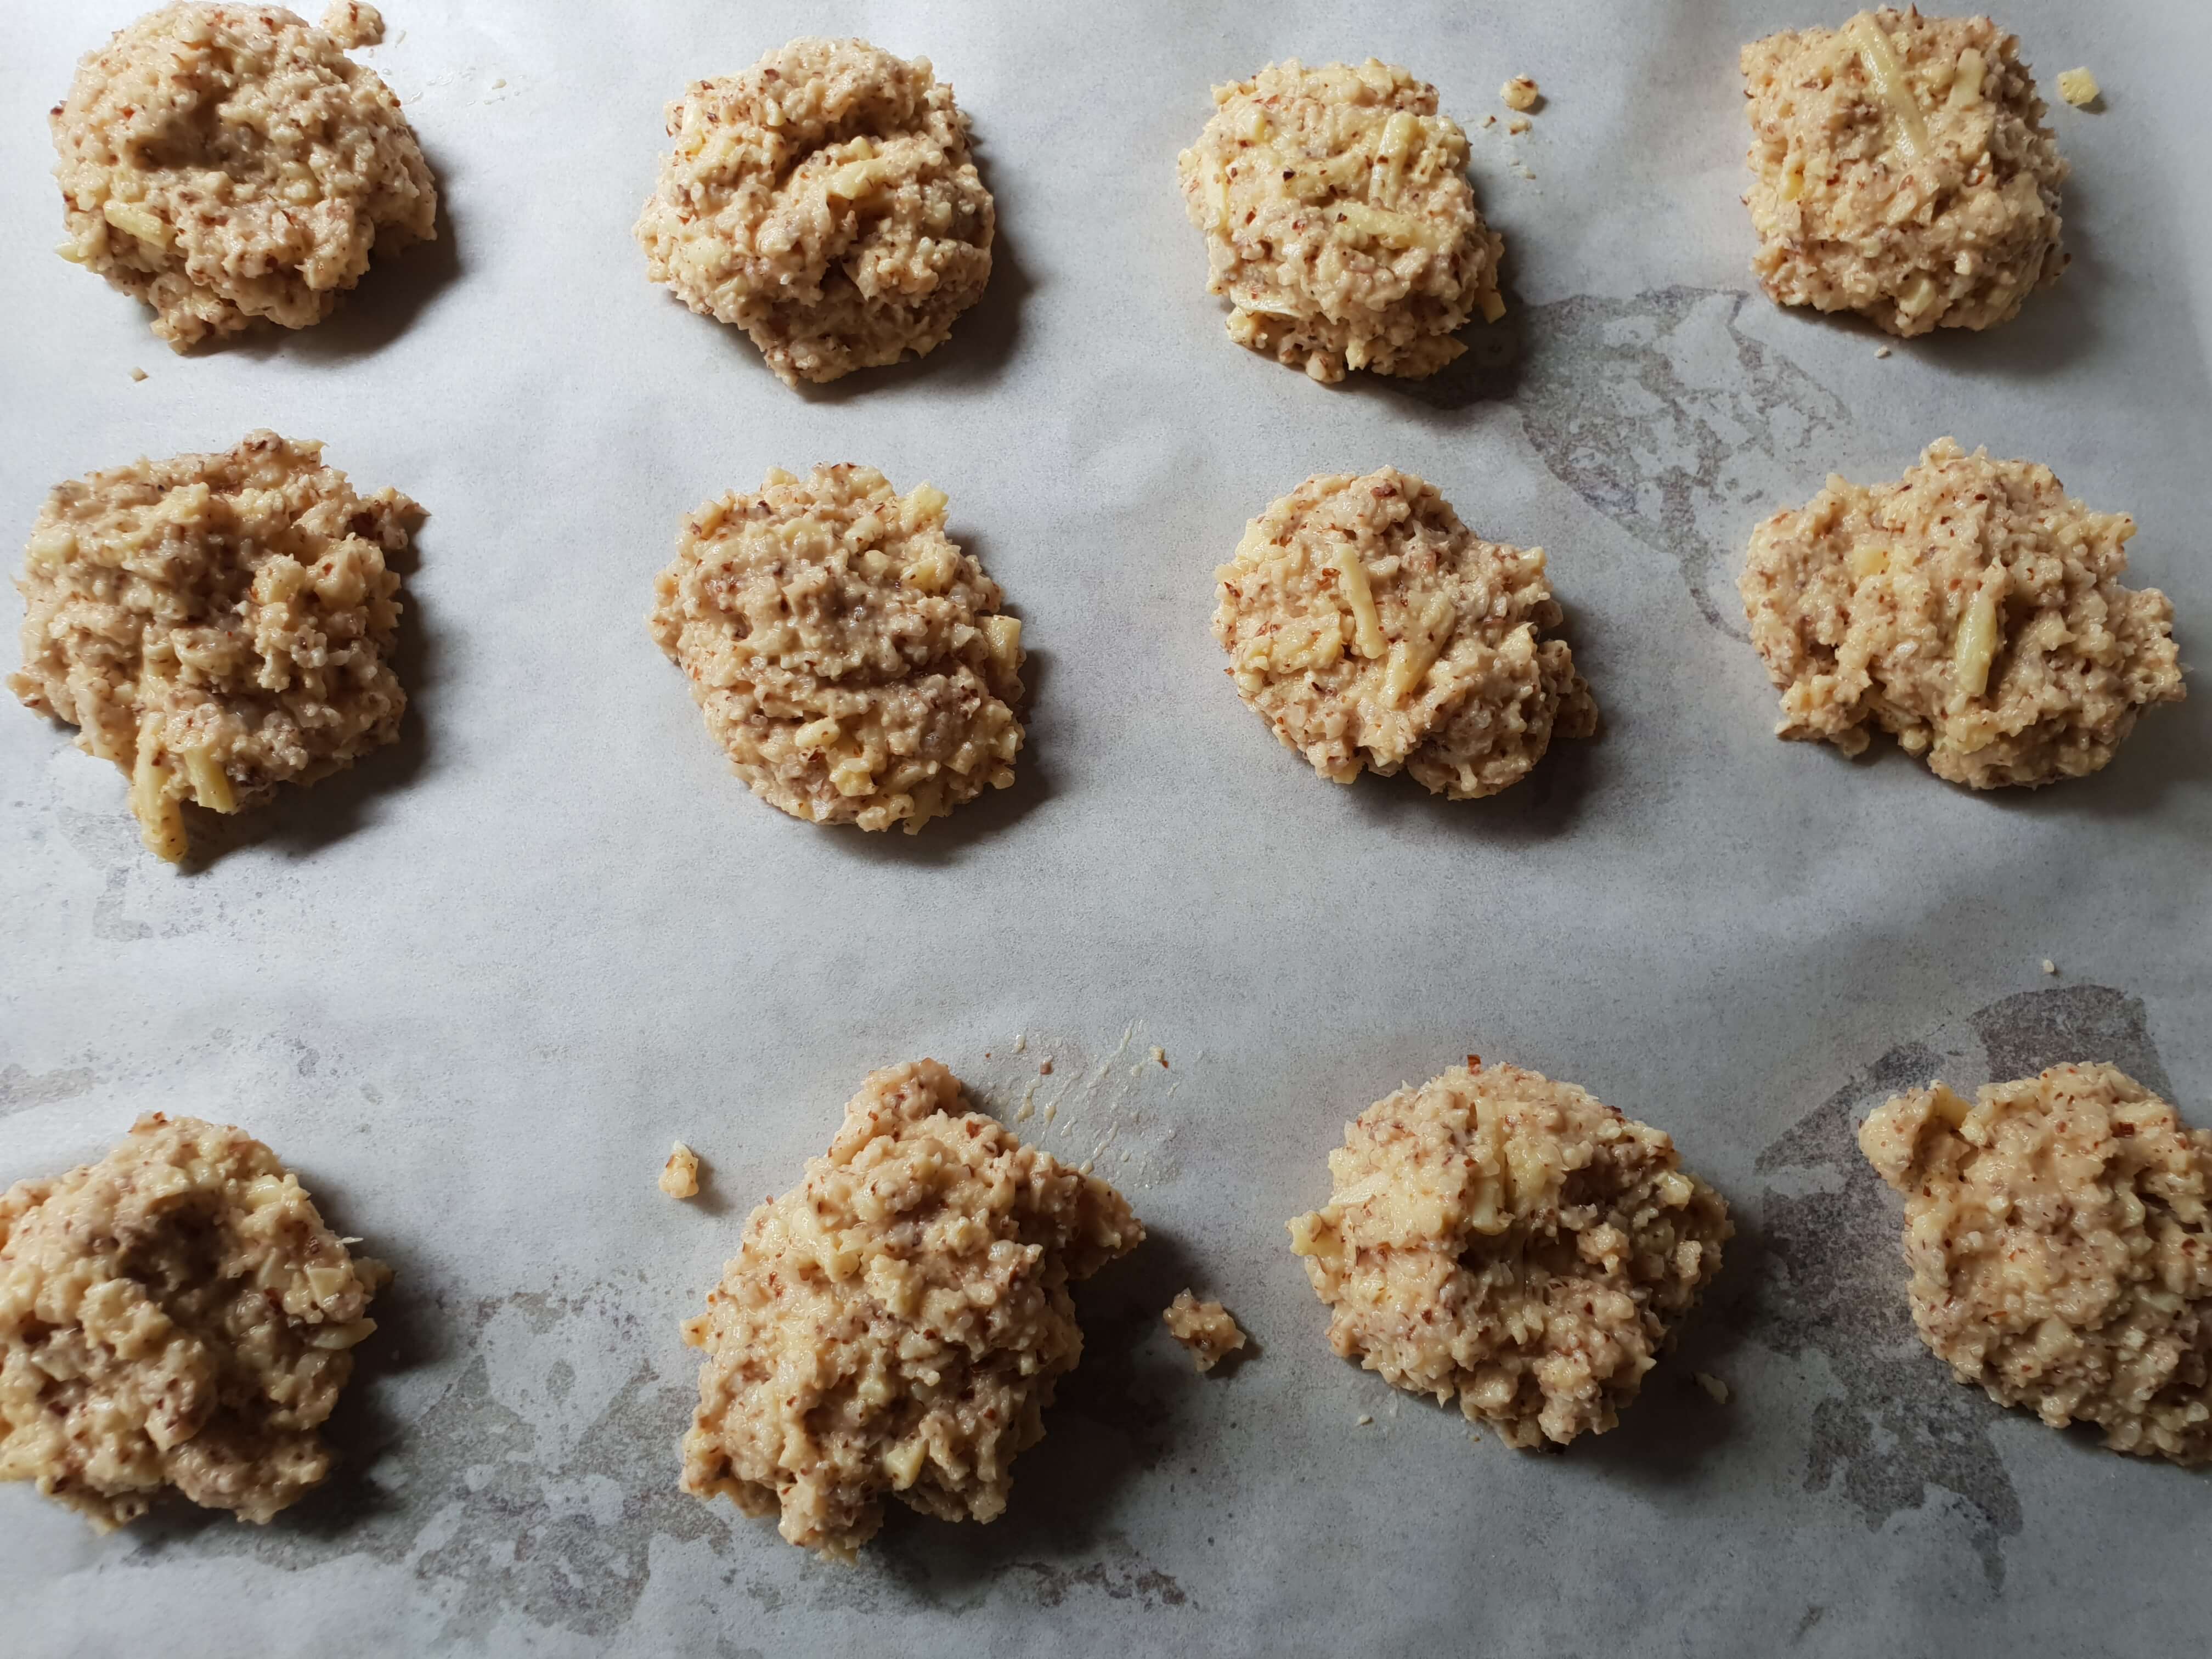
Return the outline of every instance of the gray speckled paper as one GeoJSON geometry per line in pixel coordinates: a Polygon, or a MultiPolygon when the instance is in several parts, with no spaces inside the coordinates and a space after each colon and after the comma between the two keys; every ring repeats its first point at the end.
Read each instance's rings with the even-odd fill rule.
{"type": "Polygon", "coordinates": [[[0,276],[15,325],[1,342],[0,546],[19,546],[49,485],[141,454],[224,447],[256,425],[326,440],[333,463],[425,502],[406,666],[417,710],[396,750],[204,837],[216,856],[180,874],[140,852],[118,777],[27,712],[0,708],[0,1182],[94,1157],[148,1108],[231,1117],[271,1143],[399,1275],[337,1423],[345,1472],[266,1529],[179,1515],[103,1539],[24,1487],[0,1488],[0,1650],[14,1655],[1322,1653],[1988,1655],[2194,1652],[2211,1618],[2212,1483],[2109,1454],[1953,1384],[1910,1334],[1891,1201],[1853,1152],[1854,1121],[1893,1087],[2111,1057],[2212,1121],[2212,687],[2150,715],[2106,773],[2033,795],[1968,795],[1883,747],[1863,763],[1772,738],[1773,700],[1732,599],[1749,525],[1837,471],[1890,477],[1937,434],[2047,460],[2091,504],[2135,513],[2134,575],[2172,594],[2188,661],[2212,649],[2204,514],[2212,272],[2203,92],[2212,16],[2197,4],[2008,5],[2041,79],[2087,62],[2107,88],[2101,113],[2057,107],[2074,268],[2001,331],[1876,349],[1868,330],[1779,312],[1750,290],[1737,43],[1843,9],[1735,2],[1310,7],[393,0],[374,64],[406,100],[450,209],[441,242],[380,268],[330,325],[173,359],[136,306],[62,261],[45,112],[131,0],[10,1],[0,85],[0,276]],[[1024,1131],[1126,1186],[1153,1239],[1083,1292],[1089,1347],[995,1526],[891,1519],[858,1569],[830,1568],[673,1486],[695,1364],[677,1338],[759,1197],[791,1183],[868,1068],[929,1053],[1012,1114],[1051,1058],[1024,1131]],[[1740,1218],[1725,1275],[1619,1431],[1553,1456],[1516,1455],[1334,1357],[1282,1223],[1326,1194],[1325,1155],[1354,1112],[1473,1050],[1566,1078],[1670,1131],[1740,1218]],[[1027,625],[1035,708],[1018,786],[912,840],[814,830],[756,803],[731,776],[642,618],[682,512],[767,470],[839,459],[934,483],[1027,625]],[[664,100],[799,33],[851,31],[936,63],[971,114],[1004,233],[991,293],[931,360],[798,395],[775,382],[747,343],[649,287],[629,229],[654,170],[664,100]],[[1389,463],[1432,478],[1482,534],[1545,547],[1607,726],[1494,800],[1446,805],[1405,781],[1322,783],[1236,700],[1208,631],[1212,573],[1249,516],[1311,472],[1389,463]],[[1172,176],[1218,82],[1281,56],[1406,62],[1472,127],[1479,197],[1505,236],[1511,316],[1437,384],[1317,386],[1229,343],[1172,176]],[[1186,1283],[1224,1296],[1260,1349],[1231,1375],[1198,1378],[1156,1319],[1186,1283]],[[704,1200],[672,1204],[653,1178],[679,1134],[712,1165],[704,1200]],[[1548,100],[1525,137],[1504,134],[1499,83],[1525,72],[1548,100]]]}

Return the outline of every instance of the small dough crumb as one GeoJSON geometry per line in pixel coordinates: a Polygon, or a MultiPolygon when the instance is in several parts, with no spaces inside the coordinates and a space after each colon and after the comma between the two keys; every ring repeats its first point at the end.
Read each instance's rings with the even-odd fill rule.
{"type": "Polygon", "coordinates": [[[1501,98],[1509,107],[1518,112],[1532,111],[1539,105],[1540,95],[1540,88],[1534,78],[1520,75],[1506,82],[1501,89],[1501,98]]]}
{"type": "Polygon", "coordinates": [[[1356,1419],[1356,1426],[1366,1426],[1373,1425],[1375,1419],[1371,1413],[1360,1413],[1356,1419]]]}
{"type": "Polygon", "coordinates": [[[1164,1048],[1155,1045],[1150,1050],[1150,1057],[1152,1061],[1163,1069],[1168,1068],[1169,1063],[1164,1048]]]}
{"type": "Polygon", "coordinates": [[[1198,1371],[1210,1372],[1223,1358],[1246,1346],[1247,1337],[1218,1300],[1198,1301],[1188,1288],[1177,1294],[1161,1318],[1171,1335],[1189,1352],[1198,1371]]]}
{"type": "Polygon", "coordinates": [[[1893,355],[1892,348],[1887,345],[1878,346],[1875,350],[1874,355],[1877,359],[1889,359],[1893,355]]]}
{"type": "Polygon", "coordinates": [[[2056,975],[2058,971],[2057,966],[2053,959],[2046,957],[2041,962],[2041,969],[2046,975],[2056,975]]]}
{"type": "Polygon", "coordinates": [[[1526,133],[1530,130],[1532,123],[1525,118],[1515,117],[1507,121],[1507,131],[1510,135],[1519,136],[1526,133]]]}
{"type": "Polygon", "coordinates": [[[147,372],[142,368],[133,368],[131,372],[131,379],[135,382],[143,382],[149,378],[147,372]]]}
{"type": "Polygon", "coordinates": [[[1054,1062],[1049,1057],[1039,1062],[1038,1072],[1040,1076],[1050,1076],[1054,1071],[1054,1062]]]}
{"type": "Polygon", "coordinates": [[[363,0],[334,0],[323,15],[321,27],[342,50],[350,51],[379,46],[384,41],[385,23],[379,9],[363,0]]]}
{"type": "Polygon", "coordinates": [[[2084,67],[2062,71],[2057,77],[2058,90],[2066,102],[2077,108],[2088,108],[2096,103],[2100,95],[2100,87],[2091,71],[2084,67]]]}
{"type": "Polygon", "coordinates": [[[1727,1405],[1730,1398],[1730,1389],[1723,1381],[1710,1373],[1702,1370],[1693,1373],[1696,1383],[1716,1404],[1727,1405]]]}
{"type": "Polygon", "coordinates": [[[682,1141],[677,1140],[658,1180],[659,1188],[672,1198],[684,1200],[696,1196],[699,1189],[698,1176],[701,1163],[696,1154],[682,1141]]]}

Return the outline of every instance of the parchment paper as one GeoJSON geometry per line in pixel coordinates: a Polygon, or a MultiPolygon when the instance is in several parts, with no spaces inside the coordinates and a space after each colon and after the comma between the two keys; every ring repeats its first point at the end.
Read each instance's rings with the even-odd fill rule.
{"type": "Polygon", "coordinates": [[[1862,763],[1771,737],[1775,698],[1742,635],[1731,584],[1750,524],[1840,471],[1892,477],[1937,434],[2049,461],[2089,503],[2138,515],[2133,579],[2172,594],[2187,660],[2212,640],[2203,523],[2212,291],[2201,6],[2010,3],[2041,83],[2086,62],[2107,88],[2101,113],[2058,107],[2073,270],[2001,331],[1906,344],[1772,307],[1751,291],[1737,44],[1840,4],[932,5],[393,0],[374,64],[406,100],[450,210],[440,244],[379,268],[331,324],[176,360],[133,304],[63,262],[45,112],[133,0],[10,3],[0,76],[0,265],[9,301],[0,542],[18,548],[51,484],[141,454],[224,447],[256,425],[317,438],[364,488],[398,485],[432,509],[410,586],[414,720],[395,751],[228,829],[180,875],[140,851],[118,776],[27,712],[0,709],[0,1181],[95,1157],[149,1108],[232,1118],[271,1143],[399,1277],[337,1425],[346,1472],[268,1528],[177,1516],[103,1540],[24,1486],[0,1490],[0,1648],[21,1655],[514,1653],[2154,1653],[2202,1647],[2212,1498],[2205,1477],[2118,1457],[1954,1385],[1910,1334],[1893,1209],[1852,1148],[1855,1118],[1895,1086],[2111,1058],[2212,1121],[2207,690],[2151,716],[2103,775],[2031,795],[1970,796],[1885,748],[1862,763]],[[696,1364],[678,1340],[756,1200],[792,1183],[868,1068],[927,1053],[1012,1113],[1052,1058],[1025,1131],[1126,1187],[1153,1239],[1082,1296],[1090,1347],[993,1527],[892,1519],[857,1570],[832,1569],[674,1486],[696,1364]],[[1741,1230],[1723,1280],[1618,1431],[1555,1456],[1516,1455],[1331,1355],[1283,1221],[1320,1200],[1345,1120],[1472,1050],[1567,1078],[1664,1128],[1735,1205],[1741,1230]],[[732,779],[642,618],[683,512],[776,465],[853,459],[950,492],[952,523],[1025,617],[1035,705],[1018,787],[912,840],[821,831],[763,807],[732,779]],[[629,230],[654,171],[665,100],[798,33],[848,32],[933,60],[971,114],[1003,231],[990,295],[931,360],[800,396],[775,383],[746,342],[650,288],[629,230]],[[1480,533],[1546,548],[1607,727],[1492,801],[1447,805],[1407,781],[1324,784],[1237,701],[1208,631],[1213,571],[1250,515],[1310,473],[1389,462],[1434,479],[1480,533]],[[1220,82],[1276,57],[1408,64],[1471,129],[1479,198],[1505,235],[1512,314],[1442,384],[1317,386],[1230,344],[1172,174],[1220,82]],[[1260,1348],[1235,1374],[1200,1380],[1156,1321],[1186,1283],[1225,1297],[1260,1348]],[[678,1206],[653,1181],[677,1135],[711,1164],[707,1200],[678,1206]],[[1509,139],[1498,86],[1520,73],[1544,87],[1532,131],[1509,139]]]}

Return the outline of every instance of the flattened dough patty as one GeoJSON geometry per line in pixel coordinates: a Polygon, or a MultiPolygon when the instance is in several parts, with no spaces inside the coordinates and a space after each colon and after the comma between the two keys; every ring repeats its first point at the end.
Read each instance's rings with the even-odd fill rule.
{"type": "Polygon", "coordinates": [[[143,1118],[106,1158],[51,1179],[21,1181],[0,1195],[0,1480],[31,1480],[105,1531],[137,1517],[168,1487],[197,1504],[264,1523],[323,1480],[332,1461],[318,1432],[352,1372],[354,1346],[376,1328],[366,1309],[391,1272],[331,1234],[301,1184],[267,1147],[237,1129],[156,1113],[143,1118]]]}
{"type": "Polygon", "coordinates": [[[744,75],[698,81],[667,108],[666,129],[674,143],[635,228],[653,281],[666,284],[695,311],[744,330],[785,384],[830,381],[855,370],[927,355],[948,337],[954,320],[982,295],[990,274],[995,209],[970,156],[967,118],[926,58],[907,62],[861,41],[805,38],[769,53],[744,75]]]}
{"type": "Polygon", "coordinates": [[[1000,612],[1001,589],[944,533],[945,496],[925,483],[902,498],[873,469],[844,465],[816,468],[805,481],[774,470],[757,495],[711,501],[686,520],[675,562],[659,574],[649,623],[657,642],[684,669],[712,732],[754,793],[795,817],[877,830],[902,822],[909,833],[992,787],[1008,787],[1024,734],[1014,708],[1021,695],[1021,623],[1000,612]]]}
{"type": "Polygon", "coordinates": [[[1782,32],[1743,47],[1741,57],[1753,135],[1748,208],[1760,242],[1753,266],[1778,304],[1860,313],[1893,335],[1912,337],[1942,327],[1984,328],[2014,317],[2031,291],[2056,281],[2068,260],[2061,243],[2060,188],[2068,173],[2015,40],[1984,17],[1936,18],[1888,9],[1861,13],[1841,28],[1782,32]]]}
{"type": "Polygon", "coordinates": [[[1458,1402],[1468,1419],[1492,1425],[1508,1444],[1525,1448],[1611,1429],[1701,1289],[1720,1269],[1722,1245],[1734,1234],[1724,1202],[1702,1181],[1681,1169],[1670,1138],[1568,1085],[1510,1066],[1462,1066],[1377,1102],[1346,1127],[1344,1147],[1330,1154],[1332,1201],[1289,1223],[1293,1248],[1330,1315],[1329,1345],[1401,1389],[1458,1402]]]}
{"type": "Polygon", "coordinates": [[[2197,1465],[2212,1459],[2212,1130],[2187,1128],[2170,1104],[2108,1064],[2056,1066],[2036,1077],[1984,1086],[1971,1104],[1941,1083],[1893,1098],[1869,1117],[1858,1137],[1865,1157],[1904,1200],[1911,1314],[1923,1341],[1961,1382],[1980,1386],[2000,1404],[2031,1407],[2051,1426],[2093,1423],[2112,1449],[2197,1465]]]}
{"type": "Polygon", "coordinates": [[[1372,58],[1357,67],[1335,63],[1310,70],[1294,59],[1267,66],[1249,80],[1213,88],[1216,110],[1196,143],[1179,155],[1178,172],[1188,216],[1206,237],[1210,292],[1230,299],[1229,333],[1237,343],[1329,383],[1342,380],[1347,368],[1417,378],[1434,374],[1466,349],[1453,334],[1477,313],[1492,322],[1504,313],[1496,280],[1504,243],[1482,221],[1466,175],[1468,142],[1459,125],[1439,113],[1436,88],[1372,58]]]}
{"type": "Polygon", "coordinates": [[[1966,454],[1948,438],[1936,441],[1898,482],[1860,487],[1837,476],[1802,510],[1779,512],[1754,531],[1741,586],[1753,641],[1782,696],[1782,738],[1832,742],[1848,755],[1865,750],[1872,726],[1887,730],[1941,777],[1977,788],[2043,784],[2095,772],[2109,763],[2144,708],[2185,696],[2168,599],[2160,591],[2122,586],[2135,521],[2126,514],[2091,513],[2043,465],[1966,454]]]}
{"type": "Polygon", "coordinates": [[[1243,699],[1326,778],[1350,784],[1364,768],[1387,776],[1404,767],[1429,790],[1455,799],[1488,796],[1516,783],[1544,754],[1553,735],[1587,738],[1596,729],[1596,708],[1564,641],[1543,637],[1563,617],[1547,580],[1545,552],[1482,541],[1467,530],[1439,493],[1425,481],[1388,466],[1367,476],[1316,475],[1249,524],[1233,561],[1217,570],[1218,602],[1212,625],[1243,699]]]}
{"type": "Polygon", "coordinates": [[[386,561],[405,549],[421,509],[390,488],[366,498],[320,459],[321,446],[259,431],[229,452],[138,462],[58,486],[35,524],[18,587],[26,599],[22,670],[7,682],[26,705],[79,727],[78,747],[115,763],[131,777],[130,803],[149,849],[175,861],[187,851],[183,802],[229,813],[268,799],[283,781],[313,782],[395,738],[407,700],[389,661],[396,638],[401,580],[386,561]]]}
{"type": "Polygon", "coordinates": [[[69,238],[59,252],[155,308],[155,333],[181,352],[208,335],[237,332],[259,319],[296,329],[320,321],[366,272],[373,252],[435,239],[437,196],[428,165],[397,99],[375,73],[350,61],[330,35],[280,6],[179,3],[147,14],[82,60],[67,98],[51,115],[69,238]]]}
{"type": "Polygon", "coordinates": [[[825,1157],[810,1160],[800,1185],[756,1209],[706,1312],[684,1325],[686,1342],[705,1350],[696,1421],[684,1440],[683,1489],[703,1498],[726,1493],[748,1515],[781,1514],[781,1535],[826,1558],[850,1559],[880,1526],[886,1494],[939,1519],[992,1521],[1006,1509],[1015,1455],[1039,1440],[1058,1379],[1078,1364],[1083,1343],[1067,1287],[1141,1243],[1145,1231],[1117,1191],[1023,1144],[994,1121],[968,1111],[960,1083],[942,1066],[927,1059],[871,1073],[852,1101],[825,1157]]]}

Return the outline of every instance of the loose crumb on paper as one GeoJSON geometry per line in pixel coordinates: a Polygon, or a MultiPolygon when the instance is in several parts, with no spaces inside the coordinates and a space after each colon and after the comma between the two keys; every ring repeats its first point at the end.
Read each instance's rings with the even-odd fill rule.
{"type": "Polygon", "coordinates": [[[131,379],[135,382],[143,382],[149,378],[147,372],[142,368],[134,368],[131,370],[131,379]]]}
{"type": "Polygon", "coordinates": [[[1878,359],[1887,359],[1893,356],[1892,349],[1887,345],[1877,346],[1873,355],[1878,359]]]}
{"type": "Polygon", "coordinates": [[[349,51],[381,45],[384,40],[384,21],[377,8],[363,0],[336,0],[323,15],[321,27],[342,50],[349,51]]]}
{"type": "Polygon", "coordinates": [[[1161,1068],[1165,1069],[1170,1066],[1163,1047],[1156,1045],[1150,1048],[1150,1059],[1161,1068]]]}
{"type": "Polygon", "coordinates": [[[677,1140],[657,1182],[660,1190],[672,1198],[684,1200],[696,1196],[699,1189],[698,1176],[700,1164],[697,1155],[683,1142],[677,1140]]]}
{"type": "Polygon", "coordinates": [[[1054,1062],[1049,1057],[1039,1062],[1038,1073],[1040,1077],[1048,1077],[1054,1073],[1054,1062]]]}
{"type": "Polygon", "coordinates": [[[1540,90],[1535,80],[1527,76],[1517,76],[1505,82],[1499,95],[1509,107],[1517,112],[1526,112],[1536,108],[1540,100],[1540,90]]]}
{"type": "Polygon", "coordinates": [[[1222,1358],[1245,1347],[1248,1338],[1218,1299],[1198,1300],[1188,1288],[1178,1293],[1161,1317],[1170,1335],[1188,1352],[1198,1371],[1209,1373],[1222,1358]]]}
{"type": "Polygon", "coordinates": [[[1365,1426],[1371,1425],[1375,1420],[1371,1413],[1362,1413],[1356,1419],[1356,1426],[1365,1426]]]}
{"type": "Polygon", "coordinates": [[[2054,959],[2045,957],[2040,963],[2041,971],[2045,975],[2055,975],[2059,971],[2054,959]]]}
{"type": "Polygon", "coordinates": [[[1493,114],[1486,114],[1482,117],[1480,125],[1484,129],[1493,127],[1498,125],[1498,118],[1493,114]]]}
{"type": "Polygon", "coordinates": [[[2084,66],[2062,71],[2057,77],[2057,83],[2061,95],[2069,105],[2079,108],[2090,108],[2099,101],[2101,89],[2092,72],[2084,66]]]}
{"type": "Polygon", "coordinates": [[[1025,1052],[1027,1045],[1025,1034],[1018,1033],[1012,1046],[1012,1052],[1018,1054],[1025,1052]]]}
{"type": "Polygon", "coordinates": [[[1725,1406],[1730,1399],[1730,1389],[1723,1381],[1708,1372],[1699,1371],[1694,1373],[1694,1379],[1698,1388],[1703,1390],[1714,1403],[1725,1406]]]}
{"type": "Polygon", "coordinates": [[[1514,117],[1507,122],[1507,131],[1510,135],[1518,136],[1527,133],[1531,128],[1531,122],[1524,117],[1514,117]]]}

